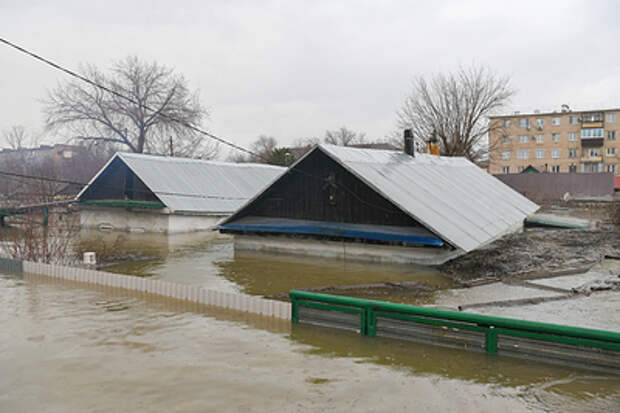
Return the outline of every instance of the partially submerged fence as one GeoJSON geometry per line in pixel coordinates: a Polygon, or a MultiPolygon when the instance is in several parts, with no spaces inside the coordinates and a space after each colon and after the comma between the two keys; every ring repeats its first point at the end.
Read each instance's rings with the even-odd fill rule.
{"type": "Polygon", "coordinates": [[[207,305],[283,319],[290,319],[291,311],[290,303],[265,299],[261,297],[205,289],[198,286],[182,284],[147,278],[112,273],[81,268],[31,262],[4,258],[0,258],[0,271],[15,273],[29,273],[42,275],[65,280],[141,292],[207,305]]]}
{"type": "Polygon", "coordinates": [[[620,373],[620,333],[467,313],[383,302],[294,290],[290,292],[293,323],[307,323],[356,331],[366,336],[381,336],[483,352],[492,355],[504,355],[528,358],[548,362],[565,364],[620,373]]]}

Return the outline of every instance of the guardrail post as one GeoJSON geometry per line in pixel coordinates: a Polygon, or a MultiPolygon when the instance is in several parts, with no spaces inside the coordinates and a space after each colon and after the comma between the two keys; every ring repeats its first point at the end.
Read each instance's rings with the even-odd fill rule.
{"type": "Polygon", "coordinates": [[[299,305],[296,297],[295,297],[291,294],[290,293],[291,311],[291,319],[292,323],[298,323],[299,321],[299,313],[298,309],[299,305]]]}
{"type": "Polygon", "coordinates": [[[372,337],[376,336],[376,315],[371,306],[366,306],[364,311],[365,325],[365,335],[372,337]]]}
{"type": "Polygon", "coordinates": [[[488,328],[486,332],[486,353],[490,355],[497,355],[498,337],[498,336],[497,332],[493,326],[488,326],[488,328]]]}

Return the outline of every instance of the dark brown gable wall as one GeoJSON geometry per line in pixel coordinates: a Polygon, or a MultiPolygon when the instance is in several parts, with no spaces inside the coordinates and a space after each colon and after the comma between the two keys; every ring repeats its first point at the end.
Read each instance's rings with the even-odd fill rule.
{"type": "Polygon", "coordinates": [[[419,226],[418,223],[319,150],[315,150],[246,209],[238,218],[248,215],[336,222],[405,226],[419,226]]]}
{"type": "Polygon", "coordinates": [[[93,200],[122,200],[129,199],[143,201],[160,201],[152,192],[121,160],[117,158],[107,167],[95,181],[91,187],[80,197],[80,201],[93,200]]]}

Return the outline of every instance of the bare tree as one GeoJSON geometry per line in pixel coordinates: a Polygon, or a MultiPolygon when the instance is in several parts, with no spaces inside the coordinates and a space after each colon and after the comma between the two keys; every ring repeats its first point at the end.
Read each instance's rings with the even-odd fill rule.
{"type": "Polygon", "coordinates": [[[197,92],[191,93],[184,77],[155,62],[147,63],[135,57],[128,57],[115,63],[109,74],[105,74],[93,65],[87,65],[82,69],[83,75],[97,84],[103,85],[118,94],[109,93],[98,87],[76,80],[63,83],[49,93],[45,108],[47,128],[53,130],[62,130],[81,140],[102,142],[122,147],[136,153],[169,154],[173,152],[175,156],[211,158],[217,154],[218,145],[191,128],[200,126],[207,113],[199,101],[197,92]]]}
{"type": "Polygon", "coordinates": [[[15,150],[25,148],[34,147],[38,145],[39,139],[37,135],[27,133],[26,128],[20,125],[16,125],[3,132],[3,136],[9,147],[15,150]]]}
{"type": "Polygon", "coordinates": [[[250,162],[266,162],[270,157],[272,153],[277,146],[277,140],[273,137],[265,135],[260,135],[257,139],[251,146],[251,151],[257,156],[250,156],[250,162]]]}
{"type": "Polygon", "coordinates": [[[349,129],[343,126],[337,130],[331,131],[327,129],[324,140],[325,143],[330,144],[342,146],[348,146],[354,144],[360,144],[365,142],[365,134],[353,131],[349,129]]]}
{"type": "Polygon", "coordinates": [[[490,152],[486,140],[490,131],[503,126],[496,124],[491,124],[488,120],[488,116],[498,112],[505,107],[515,93],[509,86],[510,77],[501,77],[486,67],[473,66],[469,68],[460,68],[456,73],[438,74],[428,81],[421,76],[414,80],[412,90],[397,114],[397,125],[400,130],[411,128],[417,146],[425,146],[425,142],[435,133],[439,142],[440,154],[448,156],[464,156],[473,161],[477,161],[485,157],[490,152]]]}

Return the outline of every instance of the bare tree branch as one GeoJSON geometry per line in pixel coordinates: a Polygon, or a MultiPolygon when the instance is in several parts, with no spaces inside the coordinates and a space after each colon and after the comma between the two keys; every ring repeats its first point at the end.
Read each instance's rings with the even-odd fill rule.
{"type": "Polygon", "coordinates": [[[448,156],[464,156],[473,161],[478,161],[485,157],[491,150],[486,142],[489,132],[500,126],[489,122],[488,117],[504,108],[516,92],[509,87],[509,78],[499,76],[486,67],[473,66],[469,68],[460,68],[456,73],[438,74],[428,81],[421,76],[414,80],[411,92],[397,113],[397,128],[402,129],[411,128],[418,147],[424,147],[434,130],[439,141],[441,154],[448,156]]]}
{"type": "Polygon", "coordinates": [[[175,156],[210,159],[217,155],[219,146],[201,134],[196,133],[192,128],[199,128],[203,120],[208,114],[199,101],[197,92],[191,93],[183,76],[175,74],[172,70],[154,62],[148,63],[131,56],[115,63],[108,75],[103,73],[91,64],[82,68],[84,76],[131,100],[122,99],[117,95],[106,92],[95,86],[77,81],[71,81],[61,84],[49,93],[45,108],[47,129],[60,130],[80,138],[128,148],[133,152],[141,153],[170,154],[172,149],[175,156]]]}

